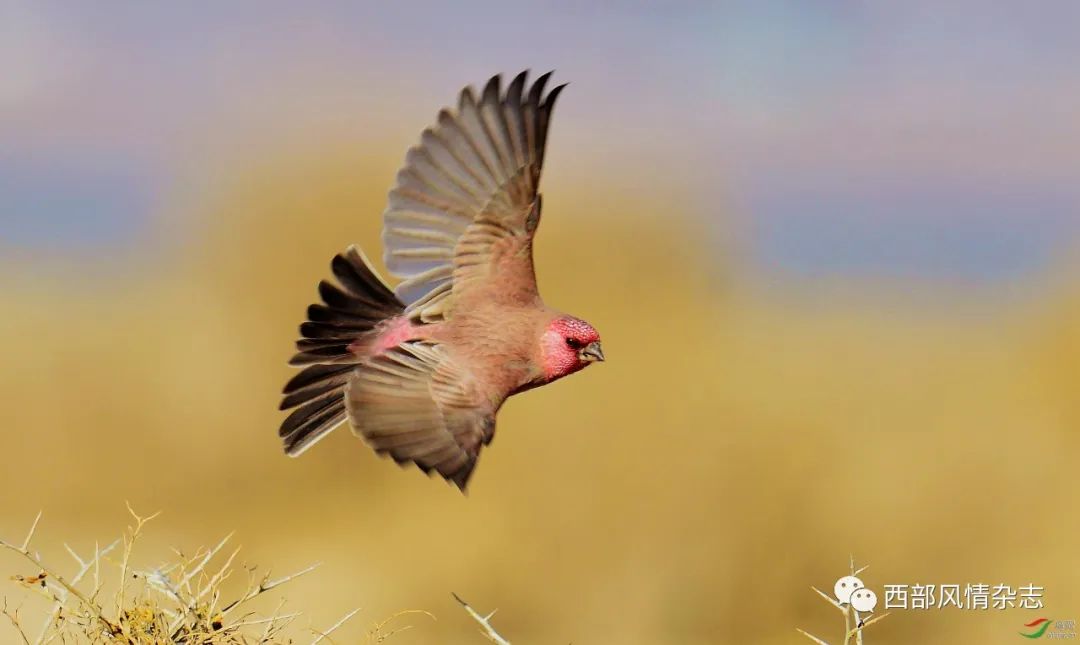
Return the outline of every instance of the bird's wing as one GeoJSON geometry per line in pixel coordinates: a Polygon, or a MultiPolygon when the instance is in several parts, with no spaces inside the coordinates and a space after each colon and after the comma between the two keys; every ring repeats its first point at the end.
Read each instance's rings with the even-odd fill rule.
{"type": "Polygon", "coordinates": [[[356,370],[346,386],[345,399],[349,421],[355,432],[380,454],[388,454],[400,464],[412,462],[425,472],[435,471],[464,490],[482,446],[490,442],[494,432],[494,415],[477,407],[480,400],[474,380],[436,344],[409,342],[396,347],[367,362],[356,370]]]}
{"type": "Polygon", "coordinates": [[[444,109],[439,113],[437,123],[423,132],[420,144],[408,150],[405,165],[399,172],[384,215],[384,258],[390,273],[403,280],[394,290],[412,319],[431,323],[450,317],[454,299],[482,284],[490,284],[496,274],[510,296],[536,297],[530,241],[541,216],[538,189],[550,114],[563,85],[543,94],[550,73],[540,76],[526,92],[526,72],[520,73],[502,92],[498,75],[488,81],[478,100],[470,86],[461,92],[457,110],[444,109]]]}

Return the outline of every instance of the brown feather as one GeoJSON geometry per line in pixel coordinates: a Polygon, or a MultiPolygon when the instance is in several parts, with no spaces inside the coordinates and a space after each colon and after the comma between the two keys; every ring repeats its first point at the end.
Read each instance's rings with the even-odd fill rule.
{"type": "MultiPolygon", "coordinates": [[[[413,321],[431,323],[449,319],[470,290],[483,290],[485,282],[514,283],[513,293],[536,293],[530,243],[539,217],[540,200],[537,191],[551,111],[562,86],[545,95],[544,90],[551,73],[541,75],[525,94],[526,73],[516,76],[503,93],[500,76],[491,77],[478,96],[468,86],[460,94],[456,111],[442,110],[435,125],[424,131],[420,144],[409,151],[384,215],[385,261],[392,274],[404,280],[394,289],[413,321]]],[[[497,292],[486,292],[486,297],[499,297],[497,292]]]]}
{"type": "Polygon", "coordinates": [[[488,442],[494,430],[494,411],[485,406],[482,394],[468,373],[460,367],[441,345],[426,343],[406,343],[361,365],[346,387],[348,417],[355,432],[379,453],[388,455],[400,462],[412,462],[426,472],[433,470],[464,490],[482,445],[488,442]]]}
{"type": "Polygon", "coordinates": [[[400,314],[404,306],[376,274],[357,247],[350,247],[333,258],[331,268],[341,287],[326,281],[319,282],[319,293],[323,304],[313,304],[308,309],[308,321],[299,326],[302,338],[296,342],[297,352],[290,360],[291,365],[308,366],[288,382],[279,408],[283,410],[295,408],[278,429],[288,454],[296,457],[346,418],[343,392],[346,381],[360,359],[351,349],[353,342],[374,332],[379,324],[386,319],[400,314]]]}

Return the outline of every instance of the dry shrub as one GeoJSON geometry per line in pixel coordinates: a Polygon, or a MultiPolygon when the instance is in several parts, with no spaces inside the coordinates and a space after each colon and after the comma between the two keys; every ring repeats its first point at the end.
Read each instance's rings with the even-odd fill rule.
{"type": "MultiPolygon", "coordinates": [[[[238,547],[230,548],[231,533],[211,548],[201,548],[189,555],[175,549],[167,563],[146,571],[132,566],[132,557],[145,525],[158,514],[142,517],[128,507],[134,521],[121,538],[103,548],[95,546],[94,554],[86,558],[65,544],[78,568],[69,577],[44,562],[32,544],[42,514],[38,514],[24,540],[19,545],[0,540],[0,547],[19,554],[36,568],[37,574],[12,576],[16,583],[44,598],[48,605],[46,620],[35,632],[5,598],[2,611],[26,645],[41,645],[54,642],[126,643],[131,645],[160,644],[235,645],[257,643],[293,643],[301,611],[286,612],[284,599],[269,613],[254,610],[255,599],[317,569],[317,564],[283,577],[272,578],[269,571],[258,575],[254,566],[237,564],[238,547]],[[247,575],[243,586],[225,584],[238,573],[247,575]],[[109,587],[115,587],[111,603],[103,600],[109,587]]],[[[406,614],[434,615],[418,610],[404,610],[370,626],[360,639],[367,643],[380,643],[412,626],[398,624],[397,619],[406,614]]],[[[356,608],[326,629],[307,628],[314,645],[329,638],[360,610],[356,608]]]]}

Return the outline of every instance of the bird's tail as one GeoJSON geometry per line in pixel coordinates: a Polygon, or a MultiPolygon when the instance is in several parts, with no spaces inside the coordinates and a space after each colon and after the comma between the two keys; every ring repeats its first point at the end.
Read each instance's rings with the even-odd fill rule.
{"type": "Polygon", "coordinates": [[[299,455],[346,419],[343,390],[350,373],[360,359],[350,346],[365,335],[373,331],[378,324],[401,314],[405,307],[378,276],[365,255],[355,246],[350,246],[346,251],[335,256],[331,264],[332,271],[340,286],[324,280],[318,284],[322,303],[310,305],[307,312],[308,320],[300,326],[301,339],[296,342],[298,353],[290,360],[290,364],[305,367],[285,385],[280,410],[294,409],[283,422],[278,435],[283,438],[286,452],[291,456],[299,455]]]}

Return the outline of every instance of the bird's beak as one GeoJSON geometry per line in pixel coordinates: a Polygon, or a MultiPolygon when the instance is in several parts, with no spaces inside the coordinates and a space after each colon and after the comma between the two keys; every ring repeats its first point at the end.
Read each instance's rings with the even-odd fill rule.
{"type": "Polygon", "coordinates": [[[605,358],[599,341],[595,341],[590,343],[579,352],[579,360],[586,362],[603,362],[605,358]]]}

